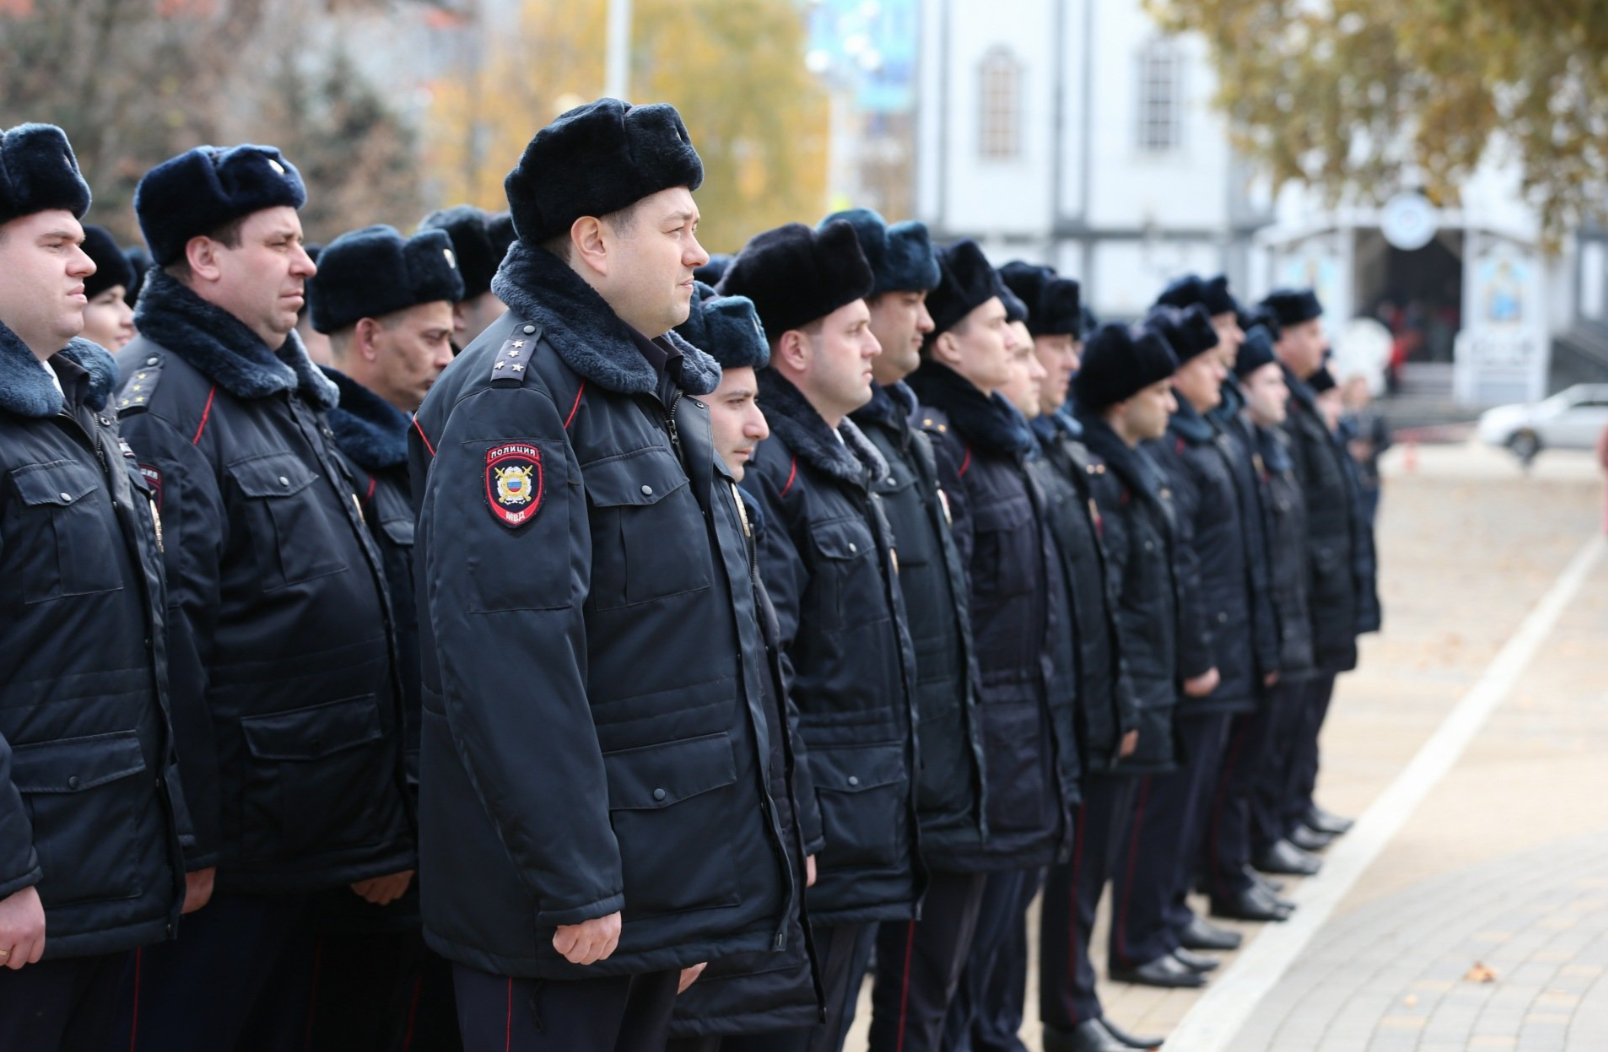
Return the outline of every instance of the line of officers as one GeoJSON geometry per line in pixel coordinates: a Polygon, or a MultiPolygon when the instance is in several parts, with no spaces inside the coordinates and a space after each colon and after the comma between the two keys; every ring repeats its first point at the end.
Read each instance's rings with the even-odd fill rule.
{"type": "Polygon", "coordinates": [[[147,173],[134,201],[153,267],[138,275],[80,226],[91,195],[60,129],[26,124],[0,134],[0,1009],[0,1049],[840,1050],[874,956],[872,1049],[1021,1049],[1030,900],[1041,893],[1039,1009],[1051,1051],[1156,1047],[1103,1016],[1089,951],[1096,905],[1111,886],[1110,977],[1158,986],[1198,986],[1240,937],[1190,909],[1197,888],[1216,917],[1280,922],[1294,909],[1271,874],[1309,874],[1347,822],[1315,805],[1319,736],[1337,674],[1355,666],[1357,635],[1378,627],[1372,541],[1353,465],[1319,409],[1325,341],[1311,290],[1281,290],[1247,312],[1220,278],[1175,280],[1140,325],[1094,325],[1074,280],[1023,262],[995,269],[972,240],[933,247],[924,226],[857,209],[759,234],[735,256],[711,260],[696,239],[701,162],[675,109],[599,99],[538,131],[507,178],[508,216],[452,208],[407,237],[383,225],[341,235],[313,262],[300,241],[301,175],[272,146],[196,147],[147,173]],[[142,285],[115,357],[80,336],[88,300],[142,285]],[[296,330],[300,313],[328,340],[328,364],[314,364],[296,330]]]}

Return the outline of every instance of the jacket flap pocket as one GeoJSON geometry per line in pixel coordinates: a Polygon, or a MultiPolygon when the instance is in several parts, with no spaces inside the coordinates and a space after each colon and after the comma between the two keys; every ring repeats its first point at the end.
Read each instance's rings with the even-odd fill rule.
{"type": "Polygon", "coordinates": [[[298,710],[241,718],[241,728],[248,750],[257,759],[311,761],[378,740],[382,735],[377,704],[371,694],[298,710]]]}
{"type": "Polygon", "coordinates": [[[415,523],[412,519],[404,518],[386,520],[380,524],[380,528],[391,542],[399,546],[411,547],[415,541],[415,523]]]}
{"type": "Polygon", "coordinates": [[[810,539],[817,551],[826,558],[838,560],[851,560],[860,558],[875,551],[875,543],[869,530],[863,522],[849,519],[839,519],[814,524],[810,530],[810,539]]]}
{"type": "Polygon", "coordinates": [[[303,462],[292,453],[276,453],[253,458],[234,463],[227,469],[244,495],[256,498],[265,498],[291,495],[304,489],[319,477],[303,462]]]}
{"type": "Polygon", "coordinates": [[[146,768],[137,730],[128,730],[106,734],[14,746],[12,760],[12,782],[21,793],[69,793],[83,791],[143,772],[146,768]]]}
{"type": "Polygon", "coordinates": [[[638,810],[664,808],[709,791],[732,784],[737,780],[731,740],[726,733],[607,753],[603,756],[609,791],[610,810],[638,810]]]}
{"type": "Polygon", "coordinates": [[[583,467],[582,472],[585,487],[592,504],[599,507],[652,505],[689,482],[686,475],[671,452],[657,447],[649,447],[624,455],[594,462],[583,467]]]}
{"type": "Polygon", "coordinates": [[[89,465],[67,460],[18,467],[12,473],[12,477],[23,503],[32,506],[46,505],[68,506],[96,491],[100,484],[97,472],[89,465]]]}
{"type": "Polygon", "coordinates": [[[854,793],[902,782],[906,776],[904,743],[898,742],[858,746],[831,746],[811,747],[808,752],[812,777],[818,790],[854,793]]]}

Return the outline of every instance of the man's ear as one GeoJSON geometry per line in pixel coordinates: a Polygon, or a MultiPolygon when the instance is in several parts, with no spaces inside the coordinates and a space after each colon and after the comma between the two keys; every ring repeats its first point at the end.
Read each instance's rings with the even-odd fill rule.
{"type": "Polygon", "coordinates": [[[607,276],[609,268],[609,247],[604,233],[602,221],[598,217],[582,216],[575,221],[569,231],[572,253],[575,260],[600,276],[607,276]]]}
{"type": "Polygon", "coordinates": [[[931,349],[931,356],[941,363],[952,367],[958,365],[960,360],[960,352],[958,342],[951,332],[940,333],[932,342],[931,349]]]}
{"type": "Polygon", "coordinates": [[[221,275],[217,257],[220,244],[209,237],[204,235],[199,235],[186,242],[185,255],[191,274],[198,280],[215,281],[221,275]]]}
{"type": "Polygon", "coordinates": [[[785,331],[782,335],[775,348],[772,355],[774,363],[782,365],[790,372],[803,372],[808,366],[814,349],[809,338],[804,332],[797,329],[785,331]]]}
{"type": "Polygon", "coordinates": [[[368,362],[375,362],[379,356],[378,341],[384,327],[374,318],[364,317],[357,322],[354,334],[354,347],[359,357],[368,362]]]}

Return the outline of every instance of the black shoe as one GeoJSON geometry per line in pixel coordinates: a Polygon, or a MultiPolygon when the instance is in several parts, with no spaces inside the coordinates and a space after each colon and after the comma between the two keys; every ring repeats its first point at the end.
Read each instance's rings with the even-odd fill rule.
{"type": "Polygon", "coordinates": [[[1211,924],[1199,916],[1192,914],[1190,923],[1179,933],[1180,945],[1190,950],[1223,951],[1234,951],[1242,945],[1243,936],[1239,933],[1211,924]]]}
{"type": "Polygon", "coordinates": [[[1128,1046],[1119,1041],[1101,1025],[1100,1019],[1091,1019],[1079,1024],[1071,1031],[1063,1031],[1046,1025],[1043,1030],[1043,1052],[1127,1052],[1128,1046]]]}
{"type": "Polygon", "coordinates": [[[1168,953],[1136,967],[1122,969],[1112,968],[1109,976],[1113,981],[1165,988],[1199,988],[1206,984],[1207,978],[1168,953]]]}
{"type": "Polygon", "coordinates": [[[1193,971],[1204,974],[1216,970],[1222,962],[1217,958],[1197,953],[1182,947],[1174,948],[1172,956],[1193,971]]]}
{"type": "Polygon", "coordinates": [[[1322,851],[1337,839],[1337,835],[1312,828],[1304,824],[1298,823],[1288,839],[1291,843],[1305,851],[1312,852],[1322,851]]]}
{"type": "Polygon", "coordinates": [[[1338,836],[1346,833],[1354,826],[1354,820],[1329,812],[1315,803],[1310,806],[1303,819],[1303,823],[1313,829],[1338,836]]]}
{"type": "Polygon", "coordinates": [[[1234,895],[1223,897],[1214,897],[1211,901],[1211,912],[1213,916],[1256,922],[1281,922],[1287,919],[1294,909],[1294,905],[1286,903],[1257,887],[1253,887],[1234,895]]]}
{"type": "Polygon", "coordinates": [[[1265,889],[1270,893],[1276,895],[1284,890],[1287,885],[1286,881],[1265,875],[1257,871],[1254,867],[1247,865],[1244,870],[1245,874],[1252,879],[1252,881],[1265,889]]]}
{"type": "Polygon", "coordinates": [[[1255,867],[1263,872],[1281,874],[1308,876],[1316,874],[1321,867],[1321,861],[1308,852],[1302,850],[1287,840],[1280,840],[1270,849],[1257,855],[1253,860],[1255,867]]]}
{"type": "Polygon", "coordinates": [[[1150,1050],[1158,1049],[1165,1041],[1164,1037],[1150,1037],[1131,1035],[1111,1022],[1108,1018],[1103,1017],[1098,1021],[1121,1045],[1127,1048],[1150,1050]]]}

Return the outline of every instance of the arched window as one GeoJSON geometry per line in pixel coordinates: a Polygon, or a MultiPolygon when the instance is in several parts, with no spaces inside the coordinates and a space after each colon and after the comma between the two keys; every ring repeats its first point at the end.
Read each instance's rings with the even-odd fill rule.
{"type": "Polygon", "coordinates": [[[979,155],[985,160],[1008,160],[1018,158],[1022,151],[1022,65],[1006,47],[996,45],[986,53],[979,65],[979,155]]]}
{"type": "Polygon", "coordinates": [[[1164,152],[1176,149],[1182,145],[1182,97],[1183,57],[1172,40],[1157,39],[1140,50],[1138,64],[1137,125],[1137,144],[1140,150],[1148,152],[1164,152]]]}

